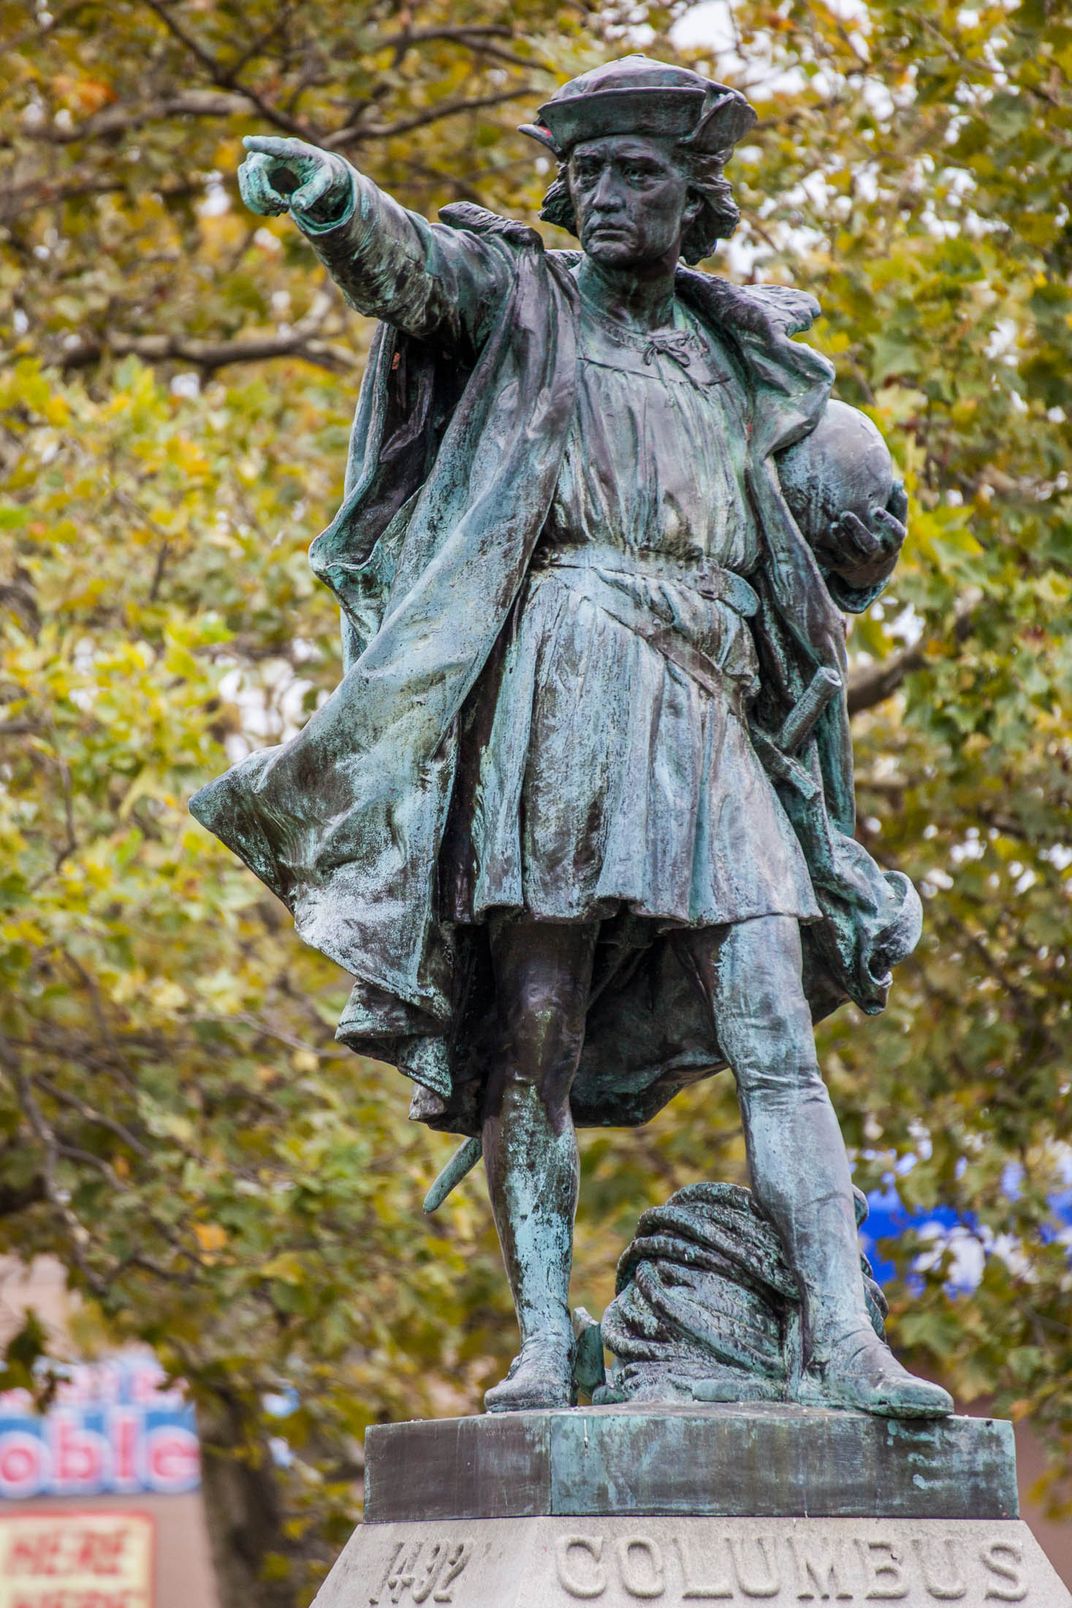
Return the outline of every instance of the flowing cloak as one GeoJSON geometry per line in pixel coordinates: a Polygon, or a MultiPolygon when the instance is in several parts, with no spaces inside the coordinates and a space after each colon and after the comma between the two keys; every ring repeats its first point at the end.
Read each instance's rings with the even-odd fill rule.
{"type": "MultiPolygon", "coordinates": [[[[478,1134],[481,1094],[494,1032],[494,999],[485,928],[445,922],[436,896],[440,857],[459,780],[460,736],[479,731],[495,692],[497,646],[517,599],[554,493],[576,395],[578,302],[573,253],[546,251],[536,232],[463,204],[443,209],[444,227],[414,223],[435,273],[424,282],[449,303],[452,265],[467,248],[480,255],[502,291],[483,311],[480,343],[425,339],[418,308],[403,329],[383,322],[377,331],[356,412],[343,505],[310,551],[313,570],[334,590],[342,609],[344,674],[340,684],[294,740],[250,756],[195,795],[190,808],[291,909],[299,935],[356,978],[336,1036],[355,1049],[393,1064],[416,1083],[412,1114],[435,1128],[478,1134]],[[448,252],[436,243],[456,231],[448,252]]],[[[881,587],[859,590],[821,570],[779,487],[776,455],[814,430],[828,402],[834,372],[825,358],[789,337],[809,327],[819,308],[809,295],[784,287],[746,287],[681,268],[676,292],[727,347],[749,408],[745,483],[762,537],[763,559],[750,579],[761,600],[753,622],[763,683],[751,718],[772,734],[822,666],[846,678],[845,628],[839,608],[864,609],[881,587]]],[[[884,1007],[892,968],[918,942],[921,909],[914,888],[900,873],[883,873],[855,838],[851,743],[844,692],[830,702],[797,759],[771,777],[804,850],[823,920],[802,928],[805,989],[816,1020],[849,999],[870,1014],[884,1007]]],[[[600,942],[572,1111],[581,1126],[644,1123],[679,1090],[725,1065],[709,1021],[668,939],[650,926],[642,938],[610,921],[600,942]]],[[[339,279],[361,219],[313,242],[339,279]]]]}

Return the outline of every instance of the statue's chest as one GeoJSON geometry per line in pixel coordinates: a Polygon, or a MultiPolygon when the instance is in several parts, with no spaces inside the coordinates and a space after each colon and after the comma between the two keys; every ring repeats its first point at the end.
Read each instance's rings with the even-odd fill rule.
{"type": "Polygon", "coordinates": [[[557,493],[551,526],[577,538],[618,541],[627,545],[729,556],[742,563],[753,556],[751,521],[743,491],[746,436],[743,389],[733,368],[714,340],[682,313],[672,328],[649,336],[616,330],[594,316],[582,316],[579,343],[579,381],[576,407],[557,493]]]}
{"type": "Polygon", "coordinates": [[[702,394],[731,382],[731,371],[725,356],[701,327],[682,315],[673,327],[647,334],[615,329],[607,320],[582,312],[579,345],[582,374],[590,367],[603,368],[620,374],[634,376],[644,390],[684,387],[702,394]]]}

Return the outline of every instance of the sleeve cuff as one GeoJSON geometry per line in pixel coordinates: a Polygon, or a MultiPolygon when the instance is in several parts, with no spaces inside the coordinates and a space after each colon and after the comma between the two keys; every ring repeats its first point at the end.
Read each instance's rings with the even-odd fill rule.
{"type": "Polygon", "coordinates": [[[299,228],[308,236],[315,237],[327,234],[346,225],[353,217],[356,207],[356,191],[355,176],[352,170],[348,173],[348,193],[345,204],[340,215],[329,221],[319,221],[310,213],[292,210],[292,215],[299,228]]]}

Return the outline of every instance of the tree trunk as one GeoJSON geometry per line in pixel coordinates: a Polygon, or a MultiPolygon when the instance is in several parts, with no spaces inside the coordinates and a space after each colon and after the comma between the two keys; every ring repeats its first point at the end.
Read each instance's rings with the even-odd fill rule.
{"type": "Polygon", "coordinates": [[[283,1532],[283,1516],[277,1477],[268,1447],[241,1402],[233,1397],[218,1396],[210,1403],[199,1403],[198,1414],[205,1513],[221,1608],[299,1608],[297,1589],[290,1580],[265,1578],[265,1564],[270,1555],[285,1556],[289,1551],[283,1532]]]}

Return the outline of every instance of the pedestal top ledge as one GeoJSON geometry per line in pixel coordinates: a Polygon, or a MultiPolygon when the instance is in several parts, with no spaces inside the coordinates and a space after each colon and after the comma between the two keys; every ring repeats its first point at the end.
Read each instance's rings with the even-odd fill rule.
{"type": "Polygon", "coordinates": [[[938,1421],[896,1421],[858,1413],[774,1404],[736,1404],[705,1406],[615,1406],[411,1422],[370,1428],[366,1436],[365,1523],[550,1515],[781,1516],[861,1518],[1013,1519],[1018,1510],[1012,1425],[1006,1421],[961,1416],[938,1421]]]}

